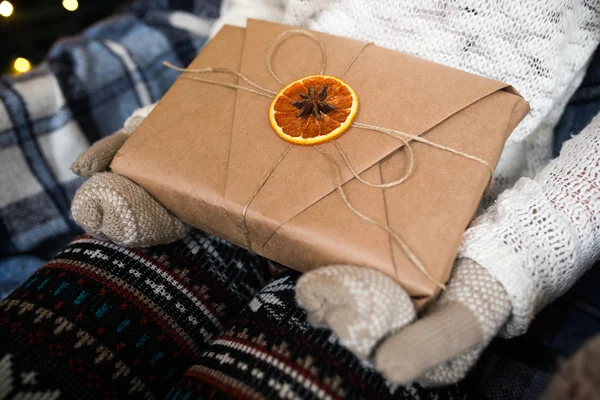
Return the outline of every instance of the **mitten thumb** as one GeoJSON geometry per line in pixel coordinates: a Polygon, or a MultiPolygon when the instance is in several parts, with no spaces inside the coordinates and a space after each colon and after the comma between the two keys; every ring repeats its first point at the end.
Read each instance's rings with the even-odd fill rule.
{"type": "Polygon", "coordinates": [[[464,353],[476,348],[485,346],[493,338],[510,314],[511,307],[508,298],[501,285],[493,279],[488,272],[470,259],[459,259],[454,267],[453,274],[447,288],[440,300],[426,316],[386,339],[378,349],[375,358],[376,368],[394,382],[405,383],[417,380],[429,386],[445,385],[460,380],[476,361],[476,357],[463,357],[464,353]]]}
{"type": "Polygon", "coordinates": [[[80,155],[73,163],[71,169],[76,175],[87,178],[97,173],[106,171],[115,155],[129,137],[137,128],[154,107],[154,104],[135,110],[133,114],[125,121],[124,127],[115,133],[98,141],[80,155]]]}

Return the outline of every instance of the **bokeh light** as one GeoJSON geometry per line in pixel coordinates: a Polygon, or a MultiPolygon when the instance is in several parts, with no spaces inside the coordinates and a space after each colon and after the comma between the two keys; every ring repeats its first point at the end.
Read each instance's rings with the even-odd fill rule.
{"type": "Polygon", "coordinates": [[[15,59],[13,65],[13,69],[18,73],[23,73],[29,71],[31,68],[31,63],[27,59],[20,57],[15,59]]]}
{"type": "Polygon", "coordinates": [[[70,11],[74,11],[78,9],[79,4],[77,0],[63,0],[62,3],[63,7],[67,10],[70,11]]]}
{"type": "Polygon", "coordinates": [[[8,1],[6,0],[1,2],[0,3],[0,15],[7,18],[11,16],[13,14],[14,8],[12,4],[8,1]]]}

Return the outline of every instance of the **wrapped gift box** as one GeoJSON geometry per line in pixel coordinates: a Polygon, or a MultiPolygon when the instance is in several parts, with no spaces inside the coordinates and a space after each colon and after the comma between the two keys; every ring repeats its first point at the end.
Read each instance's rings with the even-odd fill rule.
{"type": "MultiPolygon", "coordinates": [[[[126,143],[111,164],[112,170],[138,183],[182,221],[243,247],[248,233],[254,252],[302,272],[330,264],[353,264],[380,270],[401,284],[421,307],[439,294],[439,286],[425,276],[382,229],[357,217],[341,199],[326,158],[312,147],[294,146],[273,172],[269,173],[289,144],[278,136],[269,125],[268,115],[271,99],[245,91],[187,79],[182,75],[126,143]],[[268,174],[269,178],[249,205],[244,228],[243,209],[268,174]]],[[[410,133],[478,157],[495,167],[508,136],[529,110],[528,105],[510,85],[372,45],[365,48],[343,78],[357,93],[361,104],[355,121],[410,133]]],[[[369,187],[355,179],[331,143],[318,145],[337,162],[349,201],[359,211],[390,226],[407,243],[436,281],[447,282],[463,233],[473,217],[489,179],[489,170],[481,163],[413,141],[415,168],[410,178],[401,185],[386,189],[369,187]]],[[[276,36],[292,27],[249,19],[247,29],[225,26],[187,68],[226,67],[239,72],[276,93],[283,87],[269,73],[265,59],[276,36]]],[[[388,182],[399,178],[408,168],[404,143],[381,133],[352,127],[336,140],[362,178],[374,183],[388,182]]],[[[291,37],[274,53],[273,68],[285,83],[319,72],[322,61],[319,45],[303,36],[291,37]]],[[[366,43],[315,32],[327,52],[325,74],[339,77],[366,43]]],[[[203,74],[204,79],[250,86],[233,74],[203,74]]]]}

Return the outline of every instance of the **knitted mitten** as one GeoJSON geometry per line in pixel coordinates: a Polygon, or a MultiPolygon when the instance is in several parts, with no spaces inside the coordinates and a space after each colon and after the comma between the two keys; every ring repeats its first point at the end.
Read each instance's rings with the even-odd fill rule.
{"type": "Polygon", "coordinates": [[[132,247],[138,247],[169,243],[181,238],[189,231],[190,227],[183,223],[142,188],[125,177],[109,172],[95,174],[77,190],[71,205],[71,214],[75,221],[89,234],[97,238],[110,240],[121,245],[132,247]]]}
{"type": "Polygon", "coordinates": [[[341,343],[361,359],[366,359],[379,340],[388,333],[401,328],[415,319],[416,314],[410,298],[393,280],[386,275],[375,270],[352,266],[338,265],[319,269],[304,275],[299,280],[297,286],[297,299],[300,305],[307,310],[309,321],[315,326],[327,326],[335,331],[341,343]]]}
{"type": "Polygon", "coordinates": [[[368,359],[381,339],[393,334],[378,347],[374,359],[377,368],[394,382],[409,382],[419,379],[420,383],[432,385],[458,381],[466,372],[472,364],[461,359],[454,360],[452,364],[444,364],[447,360],[475,346],[482,349],[486,346],[509,316],[511,308],[508,298],[501,286],[482,268],[471,260],[463,259],[457,262],[446,291],[432,310],[423,318],[411,324],[415,318],[415,310],[409,297],[396,283],[380,272],[370,269],[351,266],[335,266],[323,268],[306,274],[299,280],[297,287],[297,301],[307,310],[310,322],[328,326],[336,332],[342,344],[362,359],[368,359]]]}
{"type": "Polygon", "coordinates": [[[298,300],[317,321],[329,325],[355,354],[363,357],[371,352],[366,343],[374,344],[384,338],[374,357],[375,366],[393,381],[400,382],[418,381],[428,385],[441,385],[461,379],[478,358],[482,350],[497,333],[510,337],[524,333],[533,317],[541,308],[567,291],[600,255],[600,121],[599,115],[582,133],[564,144],[562,153],[533,179],[522,178],[513,189],[504,192],[497,201],[465,234],[461,250],[446,292],[428,314],[413,324],[401,329],[399,321],[411,312],[409,302],[403,301],[392,304],[369,292],[365,288],[378,288],[382,279],[376,271],[349,272],[353,267],[340,274],[337,266],[310,272],[301,279],[298,285],[298,300]],[[310,286],[319,286],[324,278],[328,280],[325,290],[315,296],[310,286]],[[374,320],[372,309],[383,318],[372,329],[361,329],[374,320]],[[339,298],[344,298],[348,308],[340,307],[339,298]],[[337,321],[343,319],[347,325],[342,327],[337,321]],[[362,284],[350,283],[357,280],[358,275],[362,284]],[[395,319],[390,317],[395,312],[400,316],[395,319]]]}
{"type": "Polygon", "coordinates": [[[127,133],[121,130],[113,134],[100,140],[92,145],[89,149],[77,157],[70,169],[78,176],[89,178],[94,174],[107,170],[114,156],[129,137],[127,133]]]}
{"type": "Polygon", "coordinates": [[[107,170],[114,156],[129,137],[156,105],[154,104],[135,110],[133,114],[126,120],[123,128],[117,132],[96,142],[76,159],[71,168],[76,175],[84,177],[89,177],[96,173],[102,172],[107,170]]]}
{"type": "Polygon", "coordinates": [[[459,259],[455,265],[451,279],[437,304],[424,317],[383,341],[375,356],[375,366],[393,381],[408,382],[416,380],[427,386],[436,386],[458,381],[464,376],[510,315],[511,305],[504,289],[487,271],[471,260],[467,259],[459,259]]]}
{"type": "Polygon", "coordinates": [[[125,246],[136,247],[170,243],[183,237],[191,229],[168,211],[147,192],[129,179],[106,171],[115,155],[130,135],[153,109],[154,104],[135,111],[131,117],[126,120],[124,128],[116,133],[97,142],[79,156],[72,166],[73,172],[80,176],[91,177],[77,191],[71,204],[71,214],[75,221],[89,234],[98,238],[110,240],[125,246]]]}

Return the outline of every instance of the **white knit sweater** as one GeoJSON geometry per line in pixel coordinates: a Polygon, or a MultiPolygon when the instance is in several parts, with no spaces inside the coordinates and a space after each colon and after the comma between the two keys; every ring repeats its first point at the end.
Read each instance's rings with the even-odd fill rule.
{"type": "Polygon", "coordinates": [[[495,205],[466,233],[461,254],[478,262],[503,284],[513,304],[513,317],[503,332],[509,336],[522,333],[537,310],[562,293],[600,256],[600,118],[575,143],[567,147],[556,161],[537,176],[550,160],[553,130],[567,102],[582,80],[589,60],[600,40],[600,3],[594,0],[320,0],[224,0],[222,17],[214,28],[214,33],[224,24],[244,25],[247,16],[306,27],[310,29],[372,42],[382,46],[511,84],[530,102],[531,111],[509,138],[494,176],[493,186],[486,204],[524,177],[517,185],[498,198],[495,205]]]}

